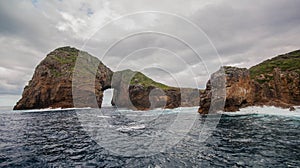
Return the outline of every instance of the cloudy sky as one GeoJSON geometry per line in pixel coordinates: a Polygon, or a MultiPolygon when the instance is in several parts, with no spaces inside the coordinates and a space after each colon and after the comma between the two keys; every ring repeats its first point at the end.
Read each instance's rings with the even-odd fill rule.
{"type": "Polygon", "coordinates": [[[154,79],[172,86],[203,88],[210,74],[222,65],[232,65],[242,67],[250,67],[268,58],[300,48],[300,0],[272,0],[268,1],[254,0],[166,0],[162,1],[146,0],[108,0],[89,2],[77,0],[72,2],[64,0],[43,1],[37,0],[28,1],[20,0],[3,1],[0,4],[0,89],[0,106],[12,106],[19,99],[24,87],[30,79],[37,64],[51,51],[60,46],[72,46],[87,51],[98,58],[114,71],[128,68],[141,71],[154,79]]]}

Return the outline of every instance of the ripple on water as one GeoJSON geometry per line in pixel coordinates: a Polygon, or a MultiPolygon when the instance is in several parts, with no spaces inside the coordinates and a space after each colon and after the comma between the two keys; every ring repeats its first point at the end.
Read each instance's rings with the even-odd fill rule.
{"type": "MultiPolygon", "coordinates": [[[[300,125],[299,118],[294,115],[276,115],[251,113],[223,115],[219,122],[217,128],[205,142],[198,142],[199,131],[206,118],[198,117],[193,127],[183,140],[170,149],[152,156],[136,157],[131,156],[127,157],[115,155],[95,142],[83,128],[75,110],[65,110],[46,112],[35,112],[15,113],[9,112],[0,114],[0,167],[19,167],[71,167],[75,166],[84,167],[180,167],[253,167],[261,167],[265,166],[274,167],[299,167],[300,149],[300,142],[299,135],[300,125]]],[[[113,128],[117,130],[120,134],[128,136],[149,136],[158,131],[163,131],[167,128],[166,123],[172,123],[178,114],[178,110],[168,110],[165,114],[157,110],[152,114],[161,115],[160,121],[157,116],[147,113],[149,118],[144,118],[144,121],[132,121],[141,116],[135,112],[129,111],[123,111],[127,114],[135,115],[124,119],[124,115],[110,112],[111,109],[107,109],[104,113],[95,117],[89,117],[90,121],[102,119],[109,121],[113,128]]],[[[130,145],[136,143],[129,139],[127,143],[130,145]]],[[[161,144],[163,147],[164,143],[162,140],[161,144]]],[[[84,109],[87,111],[92,109],[84,109]]]]}

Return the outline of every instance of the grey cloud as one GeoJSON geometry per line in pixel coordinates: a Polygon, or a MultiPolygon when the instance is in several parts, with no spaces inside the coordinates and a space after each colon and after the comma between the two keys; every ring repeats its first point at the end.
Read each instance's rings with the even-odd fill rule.
{"type": "MultiPolygon", "coordinates": [[[[265,56],[270,57],[271,51],[277,48],[277,52],[285,52],[290,51],[285,49],[283,50],[278,49],[279,47],[283,48],[289,45],[290,50],[298,48],[299,43],[295,40],[288,39],[291,35],[284,37],[280,36],[288,32],[293,31],[294,36],[299,33],[300,19],[299,9],[300,3],[299,1],[283,1],[277,0],[275,1],[253,1],[249,2],[243,1],[232,1],[228,4],[228,0],[218,4],[212,4],[203,9],[196,12],[192,17],[195,22],[203,28],[215,45],[222,57],[228,60],[226,57],[234,55],[243,55],[246,63],[249,56],[253,59],[260,54],[256,54],[250,55],[250,53],[260,53],[264,54],[268,49],[270,54],[265,56]],[[272,38],[273,39],[279,39],[281,41],[264,43],[262,42],[272,38]]],[[[258,62],[253,60],[250,64],[245,63],[244,66],[248,67],[258,62]]],[[[232,59],[231,62],[234,63],[235,59],[232,59]]]]}
{"type": "Polygon", "coordinates": [[[181,59],[170,59],[172,54],[157,50],[147,50],[135,53],[122,67],[141,69],[151,64],[154,68],[143,71],[149,76],[161,82],[174,86],[175,80],[162,69],[167,70],[180,80],[182,85],[194,87],[195,79],[198,87],[204,87],[210,73],[219,68],[220,60],[226,65],[236,65],[247,67],[254,65],[267,58],[299,48],[300,20],[300,1],[296,0],[285,1],[281,0],[264,1],[256,0],[247,1],[231,0],[213,0],[209,1],[199,0],[171,0],[161,1],[139,0],[108,1],[104,0],[91,2],[81,1],[38,1],[34,5],[29,1],[11,1],[0,1],[0,53],[1,57],[0,68],[0,94],[21,94],[22,89],[32,75],[35,66],[52,50],[58,47],[68,45],[83,49],[100,58],[103,62],[114,70],[120,61],[127,55],[139,49],[147,47],[160,47],[171,51],[179,55],[181,59]],[[103,58],[104,51],[113,43],[125,35],[144,30],[151,30],[159,32],[166,32],[188,42],[199,53],[200,57],[180,41],[161,35],[139,35],[125,40],[117,45],[103,58]],[[120,20],[100,29],[111,20],[126,14],[143,11],[161,11],[175,14],[179,17],[156,14],[137,15],[120,20]],[[181,16],[191,21],[201,28],[207,35],[220,54],[220,59],[211,46],[206,36],[180,18],[181,16]],[[160,66],[154,67],[156,58],[160,66]],[[208,73],[206,67],[210,67],[208,73]]]}

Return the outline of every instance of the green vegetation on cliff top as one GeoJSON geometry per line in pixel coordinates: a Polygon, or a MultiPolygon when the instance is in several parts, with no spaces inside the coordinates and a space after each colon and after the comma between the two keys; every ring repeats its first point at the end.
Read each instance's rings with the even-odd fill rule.
{"type": "Polygon", "coordinates": [[[253,79],[261,74],[263,74],[265,75],[272,72],[274,68],[279,68],[283,71],[294,71],[300,74],[300,50],[297,50],[286,54],[280,55],[271,59],[269,59],[257,65],[250,68],[250,70],[251,78],[253,79]]]}
{"type": "Polygon", "coordinates": [[[79,52],[80,51],[75,48],[69,47],[61,47],[50,53],[51,56],[52,54],[52,58],[59,62],[59,63],[64,64],[74,64],[78,55],[79,52]]]}
{"type": "MultiPolygon", "coordinates": [[[[62,65],[67,65],[65,71],[73,72],[76,61],[80,61],[79,65],[78,63],[79,69],[81,66],[82,70],[79,74],[83,75],[89,72],[93,71],[89,69],[92,69],[103,63],[97,59],[98,58],[92,56],[86,52],[84,52],[72,47],[67,46],[65,47],[58,48],[51,52],[48,56],[48,58],[53,60],[61,64],[62,65]],[[77,59],[78,57],[83,58],[78,60],[77,59]]],[[[172,87],[163,84],[155,81],[140,72],[134,71],[128,69],[128,70],[119,71],[115,73],[116,77],[119,78],[123,78],[123,80],[127,80],[131,79],[130,84],[130,85],[134,85],[138,84],[147,87],[151,86],[159,88],[165,90],[172,88],[172,87]]],[[[64,73],[57,69],[53,68],[51,70],[52,74],[56,77],[59,77],[64,73]]]]}
{"type": "Polygon", "coordinates": [[[142,73],[137,71],[134,71],[127,69],[126,70],[120,71],[115,72],[114,76],[118,78],[120,78],[119,74],[122,74],[122,78],[126,80],[130,80],[130,85],[141,85],[145,87],[147,87],[151,86],[165,90],[171,89],[172,87],[165,85],[161,83],[155,81],[148,77],[142,73]]]}
{"type": "Polygon", "coordinates": [[[48,65],[52,75],[55,77],[60,77],[66,74],[68,75],[73,73],[75,65],[76,63],[77,69],[76,73],[77,71],[80,75],[84,75],[93,74],[95,70],[99,65],[99,64],[103,65],[103,63],[97,58],[93,56],[86,52],[78,50],[78,49],[71,47],[67,46],[65,47],[61,47],[56,49],[48,54],[46,58],[43,61],[48,65]]]}
{"type": "Polygon", "coordinates": [[[170,89],[171,87],[158,82],[156,82],[142,73],[140,72],[136,72],[136,73],[132,79],[130,83],[132,85],[137,83],[144,86],[145,87],[152,86],[165,90],[170,89]]]}

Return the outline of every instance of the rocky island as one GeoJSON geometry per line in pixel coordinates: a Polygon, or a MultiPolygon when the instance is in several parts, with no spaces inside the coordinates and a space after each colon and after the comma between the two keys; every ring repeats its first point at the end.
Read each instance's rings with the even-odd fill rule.
{"type": "Polygon", "coordinates": [[[174,108],[182,106],[199,106],[199,90],[190,88],[179,88],[171,87],[155,81],[140,72],[128,70],[114,72],[106,66],[97,58],[92,56],[86,52],[70,47],[61,47],[49,53],[46,57],[36,68],[33,76],[29,83],[24,89],[22,97],[15,106],[13,110],[52,108],[57,108],[88,107],[97,108],[101,107],[103,96],[103,92],[107,89],[112,88],[114,89],[112,101],[112,105],[119,107],[129,108],[135,110],[145,110],[155,108],[174,108]]]}
{"type": "MultiPolygon", "coordinates": [[[[84,71],[80,73],[86,73],[80,76],[81,82],[86,81],[85,77],[86,77],[89,72],[91,75],[95,75],[88,71],[92,64],[97,64],[98,68],[96,78],[98,82],[95,82],[95,89],[91,89],[90,87],[84,87],[84,82],[80,89],[84,94],[96,95],[97,104],[101,107],[104,89],[110,87],[111,77],[113,73],[110,69],[100,62],[97,58],[92,56],[87,53],[74,48],[68,47],[63,47],[55,50],[49,53],[44,60],[42,60],[35,70],[34,74],[32,78],[24,89],[21,99],[17,103],[14,108],[14,110],[32,109],[53,108],[69,108],[74,107],[73,101],[72,84],[73,77],[73,72],[78,55],[84,55],[81,60],[82,66],[87,68],[86,72],[84,71]]],[[[79,107],[96,107],[92,100],[87,96],[81,99],[81,104],[77,105],[79,107]]]]}
{"type": "MultiPolygon", "coordinates": [[[[95,57],[83,51],[70,47],[61,47],[49,53],[46,57],[36,68],[32,78],[24,89],[22,97],[15,106],[13,110],[52,108],[90,107],[94,108],[98,108],[102,106],[103,92],[107,89],[112,88],[114,89],[112,101],[112,105],[119,107],[129,108],[135,110],[146,110],[156,108],[173,108],[191,106],[200,106],[198,112],[206,115],[211,107],[212,97],[212,89],[211,85],[212,78],[217,77],[219,72],[212,74],[210,79],[207,83],[205,90],[171,87],[155,81],[140,72],[130,70],[126,70],[114,72],[95,57]]],[[[221,104],[223,103],[224,111],[236,111],[244,107],[256,105],[269,105],[287,108],[300,104],[300,49],[265,61],[249,69],[225,66],[221,68],[226,82],[224,88],[226,93],[226,97],[223,102],[219,100],[221,104]]]]}
{"type": "MultiPolygon", "coordinates": [[[[224,111],[237,111],[241,108],[249,106],[272,106],[294,109],[293,106],[300,106],[300,49],[286,54],[281,55],[265,61],[248,69],[244,68],[230,67],[223,67],[225,73],[226,83],[226,97],[224,111]]],[[[207,114],[211,105],[211,85],[209,79],[205,91],[201,95],[199,113],[203,114],[207,114]]]]}

